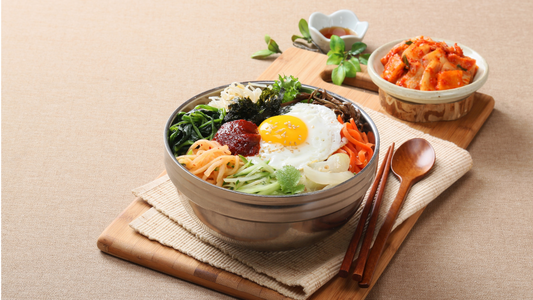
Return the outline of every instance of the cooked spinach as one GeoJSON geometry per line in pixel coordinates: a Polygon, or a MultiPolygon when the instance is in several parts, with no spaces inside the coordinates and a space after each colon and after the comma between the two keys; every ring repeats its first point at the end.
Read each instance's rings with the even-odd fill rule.
{"type": "Polygon", "coordinates": [[[224,109],[220,109],[207,105],[197,105],[194,109],[188,112],[180,112],[174,120],[172,125],[169,129],[169,144],[175,156],[183,155],[194,142],[201,139],[206,139],[211,140],[221,126],[226,114],[224,109]]]}

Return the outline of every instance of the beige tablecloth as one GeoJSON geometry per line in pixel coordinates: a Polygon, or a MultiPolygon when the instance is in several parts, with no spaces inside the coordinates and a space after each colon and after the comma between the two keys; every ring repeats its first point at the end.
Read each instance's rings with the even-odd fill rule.
{"type": "Polygon", "coordinates": [[[96,239],[115,217],[133,201],[130,190],[154,179],[163,169],[163,127],[169,115],[180,103],[203,90],[235,81],[256,79],[269,65],[272,60],[252,60],[250,54],[266,48],[263,37],[268,33],[284,50],[291,47],[291,36],[298,33],[298,21],[317,10],[329,14],[339,9],[350,9],[370,25],[365,41],[370,51],[391,40],[420,35],[456,40],[478,51],[490,65],[489,79],[480,91],[495,97],[495,109],[468,149],[475,163],[472,169],[428,206],[369,295],[369,299],[525,299],[533,297],[533,204],[531,198],[533,171],[533,97],[531,64],[529,58],[533,44],[529,33],[533,27],[533,2],[489,1],[302,1],[62,1],[8,0],[2,3],[2,296],[7,299],[231,299],[225,295],[101,253],[96,246],[96,239]]]}

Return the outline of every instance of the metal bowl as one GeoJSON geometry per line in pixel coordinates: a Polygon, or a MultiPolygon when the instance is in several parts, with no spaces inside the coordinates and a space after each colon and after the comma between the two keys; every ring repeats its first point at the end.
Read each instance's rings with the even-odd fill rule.
{"type": "MultiPolygon", "coordinates": [[[[293,249],[310,245],[323,239],[341,228],[353,215],[361,204],[367,190],[374,179],[378,162],[380,138],[375,124],[361,108],[341,96],[330,93],[338,99],[351,103],[357,108],[368,123],[375,137],[376,142],[374,155],[368,165],[357,175],[334,188],[310,193],[282,196],[269,196],[249,194],[233,191],[213,185],[192,174],[176,160],[168,143],[168,131],[177,114],[182,111],[189,111],[199,104],[207,104],[210,96],[218,95],[229,85],[225,85],[201,93],[188,100],[176,109],[167,122],[164,130],[165,152],[165,166],[169,177],[177,189],[182,203],[192,218],[206,231],[230,244],[260,251],[279,251],[293,249]]],[[[268,85],[274,81],[249,81],[253,83],[268,85]]],[[[303,85],[310,88],[316,87],[303,85]]]]}

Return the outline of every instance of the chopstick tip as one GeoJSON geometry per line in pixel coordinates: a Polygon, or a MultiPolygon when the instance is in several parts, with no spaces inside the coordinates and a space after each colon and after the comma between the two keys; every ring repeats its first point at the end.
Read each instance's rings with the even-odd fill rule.
{"type": "Polygon", "coordinates": [[[345,278],[348,276],[348,271],[344,270],[340,270],[338,274],[340,277],[345,278]]]}

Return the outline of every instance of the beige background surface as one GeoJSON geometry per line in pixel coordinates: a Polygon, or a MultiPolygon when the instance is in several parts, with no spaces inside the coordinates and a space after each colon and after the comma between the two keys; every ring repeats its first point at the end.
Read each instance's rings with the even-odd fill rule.
{"type": "Polygon", "coordinates": [[[131,189],[154,179],[163,169],[163,127],[169,115],[182,101],[206,89],[239,80],[255,79],[272,62],[249,59],[252,53],[265,47],[263,35],[270,34],[284,50],[291,46],[290,36],[298,33],[298,21],[316,11],[331,13],[339,9],[350,9],[371,25],[365,39],[370,51],[391,40],[419,35],[456,40],[477,50],[490,64],[490,77],[481,92],[494,96],[495,110],[468,149],[474,159],[474,168],[428,207],[367,299],[533,299],[533,203],[532,199],[533,163],[533,76],[531,60],[533,2],[469,1],[278,1],[29,1],[2,1],[2,297],[8,299],[62,298],[99,299],[231,299],[223,294],[102,254],[96,247],[96,238],[132,200],[131,189]]]}

